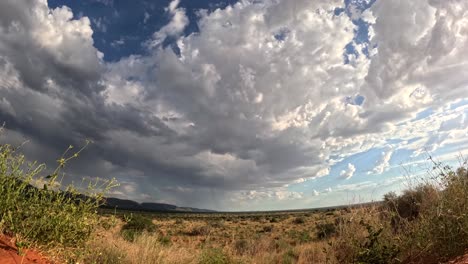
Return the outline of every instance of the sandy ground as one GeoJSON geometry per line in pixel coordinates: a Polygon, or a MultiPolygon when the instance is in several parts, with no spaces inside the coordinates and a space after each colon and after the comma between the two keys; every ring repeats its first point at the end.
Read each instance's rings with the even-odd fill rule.
{"type": "Polygon", "coordinates": [[[36,250],[30,249],[25,250],[24,256],[18,255],[18,251],[11,238],[1,235],[0,236],[0,263],[3,264],[21,264],[19,263],[26,264],[49,264],[50,262],[44,257],[40,255],[36,250]]]}
{"type": "Polygon", "coordinates": [[[465,255],[458,258],[448,263],[453,264],[468,264],[468,253],[466,254],[465,255]]]}

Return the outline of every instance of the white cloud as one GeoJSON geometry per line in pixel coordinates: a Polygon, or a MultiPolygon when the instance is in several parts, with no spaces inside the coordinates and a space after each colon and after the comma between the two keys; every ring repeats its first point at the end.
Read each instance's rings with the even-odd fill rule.
{"type": "Polygon", "coordinates": [[[375,166],[372,171],[372,173],[379,174],[381,174],[388,169],[389,165],[390,165],[389,162],[391,158],[393,153],[393,149],[391,147],[387,147],[384,151],[381,152],[380,156],[377,161],[376,160],[375,166]]]}
{"type": "Polygon", "coordinates": [[[145,12],[144,15],[143,23],[146,24],[149,19],[150,19],[151,15],[147,12],[145,12]]]}
{"type": "Polygon", "coordinates": [[[340,172],[340,176],[345,179],[350,179],[354,174],[356,170],[355,166],[353,164],[349,163],[348,164],[347,169],[340,172]]]}
{"type": "MultiPolygon", "coordinates": [[[[153,34],[153,39],[147,43],[148,47],[152,48],[157,47],[162,44],[167,37],[177,37],[181,35],[189,22],[188,18],[186,15],[185,9],[178,7],[180,0],[173,0],[165,10],[172,16],[171,20],[168,24],[164,26],[158,31],[153,34]]],[[[145,18],[146,21],[146,15],[145,18]]]]}
{"type": "Polygon", "coordinates": [[[112,41],[111,43],[111,47],[112,45],[115,49],[116,48],[120,46],[123,46],[125,44],[125,40],[122,38],[120,38],[120,39],[112,41]]]}

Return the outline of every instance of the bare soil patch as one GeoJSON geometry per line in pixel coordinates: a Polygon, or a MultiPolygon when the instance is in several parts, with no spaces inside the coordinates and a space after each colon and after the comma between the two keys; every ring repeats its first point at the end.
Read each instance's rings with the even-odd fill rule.
{"type": "Polygon", "coordinates": [[[452,261],[449,262],[449,264],[468,264],[468,253],[463,256],[461,256],[452,261]]]}
{"type": "Polygon", "coordinates": [[[10,237],[5,236],[0,234],[0,263],[5,264],[50,264],[51,262],[49,261],[36,250],[32,249],[24,249],[24,255],[22,256],[18,254],[18,250],[13,241],[15,241],[10,237]]]}

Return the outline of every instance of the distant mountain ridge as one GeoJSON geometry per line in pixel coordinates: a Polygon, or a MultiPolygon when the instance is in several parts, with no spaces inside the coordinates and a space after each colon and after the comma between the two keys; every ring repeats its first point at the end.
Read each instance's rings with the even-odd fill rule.
{"type": "Polygon", "coordinates": [[[105,204],[101,207],[106,208],[126,210],[144,211],[155,212],[213,212],[217,211],[205,209],[201,209],[189,207],[179,207],[175,205],[160,203],[149,203],[147,202],[143,203],[139,203],[135,201],[131,200],[115,198],[109,197],[111,198],[105,198],[105,204]]]}

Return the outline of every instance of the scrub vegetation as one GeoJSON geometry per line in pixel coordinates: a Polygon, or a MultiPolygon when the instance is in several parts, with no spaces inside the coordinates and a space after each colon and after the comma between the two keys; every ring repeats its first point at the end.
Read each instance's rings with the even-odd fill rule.
{"type": "Polygon", "coordinates": [[[468,248],[468,173],[466,160],[457,169],[432,161],[434,165],[426,180],[398,194],[390,192],[383,197],[383,201],[364,205],[331,209],[279,212],[226,213],[153,213],[120,211],[99,209],[107,192],[116,185],[114,181],[90,181],[85,184],[86,188],[61,185],[61,171],[70,160],[77,157],[83,149],[73,152],[71,146],[58,161],[58,167],[50,174],[43,176],[46,169],[44,165],[26,162],[26,158],[10,145],[0,145],[0,226],[2,234],[14,238],[18,250],[33,247],[40,248],[54,263],[276,263],[442,263],[464,254],[468,248]]]}

